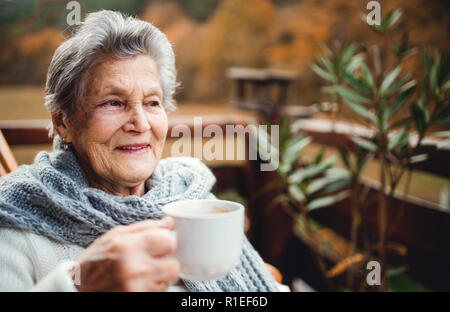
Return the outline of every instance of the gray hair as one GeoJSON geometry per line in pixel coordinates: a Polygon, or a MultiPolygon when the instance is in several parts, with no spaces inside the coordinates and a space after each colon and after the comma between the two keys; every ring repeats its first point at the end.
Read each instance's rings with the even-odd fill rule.
{"type": "MultiPolygon", "coordinates": [[[[45,105],[49,112],[54,113],[65,112],[68,118],[74,113],[84,91],[86,74],[90,68],[96,64],[105,56],[112,56],[118,58],[127,58],[141,54],[151,55],[157,66],[163,95],[162,104],[168,112],[176,108],[173,96],[178,85],[176,79],[175,56],[171,45],[166,36],[157,28],[151,24],[132,17],[126,17],[118,12],[104,10],[88,14],[85,20],[72,37],[61,44],[57,49],[54,54],[48,70],[45,91],[45,105]]],[[[50,135],[53,135],[53,125],[50,125],[50,135]]]]}

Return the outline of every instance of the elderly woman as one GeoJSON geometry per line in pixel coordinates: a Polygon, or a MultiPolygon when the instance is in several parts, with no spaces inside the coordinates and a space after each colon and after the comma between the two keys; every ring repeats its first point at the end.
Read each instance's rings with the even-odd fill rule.
{"type": "Polygon", "coordinates": [[[173,96],[177,83],[173,49],[165,36],[151,24],[110,11],[89,14],[76,33],[56,50],[48,71],[46,87],[46,105],[52,115],[53,152],[40,152],[32,165],[24,165],[0,181],[0,290],[67,291],[155,291],[178,290],[201,291],[277,291],[277,286],[258,254],[246,239],[239,265],[222,279],[204,282],[179,280],[179,263],[171,256],[176,248],[176,242],[170,231],[173,227],[173,220],[169,218],[162,219],[161,207],[170,202],[187,199],[215,198],[210,191],[215,179],[210,170],[198,160],[191,158],[169,158],[160,160],[168,128],[167,112],[175,107],[173,96]]]}

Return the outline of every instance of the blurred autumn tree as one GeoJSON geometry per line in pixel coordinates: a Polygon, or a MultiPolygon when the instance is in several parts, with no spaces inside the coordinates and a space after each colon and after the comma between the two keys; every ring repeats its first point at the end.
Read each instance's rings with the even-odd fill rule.
{"type": "Polygon", "coordinates": [[[199,21],[203,21],[207,20],[214,10],[219,2],[219,0],[178,0],[178,1],[189,16],[199,21]]]}
{"type": "MultiPolygon", "coordinates": [[[[0,49],[0,84],[42,84],[45,80],[45,75],[54,51],[70,32],[71,28],[66,23],[67,10],[66,5],[68,1],[56,0],[22,0],[20,1],[0,1],[0,38],[2,42],[0,49]]],[[[130,1],[114,0],[80,0],[82,14],[106,8],[117,10],[130,14],[135,14],[140,11],[143,5],[147,3],[147,0],[134,0],[130,1]]]]}
{"type": "Polygon", "coordinates": [[[224,88],[227,82],[224,71],[230,66],[264,67],[268,65],[266,55],[269,44],[267,39],[270,35],[275,15],[275,8],[269,0],[250,0],[246,1],[234,0],[222,0],[215,13],[205,27],[207,28],[198,56],[198,77],[195,90],[198,97],[210,99],[226,96],[228,88],[224,88]]]}
{"type": "MultiPolygon", "coordinates": [[[[298,0],[146,0],[80,0],[83,15],[102,8],[116,10],[133,15],[138,14],[142,19],[152,22],[163,30],[174,45],[179,73],[179,80],[183,83],[177,97],[181,101],[204,101],[228,102],[229,82],[225,76],[225,70],[228,66],[269,67],[296,70],[299,74],[299,79],[291,89],[289,104],[308,105],[322,98],[319,90],[321,82],[309,67],[317,55],[321,54],[323,45],[333,46],[335,42],[365,42],[368,50],[373,45],[386,45],[376,33],[367,33],[361,14],[368,14],[366,7],[368,0],[359,1],[337,0],[330,1],[298,0]]],[[[63,30],[68,34],[70,30],[65,23],[67,1],[43,0],[24,0],[20,1],[0,1],[0,38],[2,42],[0,49],[0,84],[42,84],[45,79],[45,72],[54,49],[63,39],[63,30]]],[[[383,13],[402,6],[405,14],[404,22],[390,36],[398,41],[407,30],[411,45],[435,45],[444,53],[449,52],[450,44],[448,39],[449,19],[449,2],[444,0],[429,1],[421,0],[379,0],[383,13]]],[[[411,58],[405,61],[405,70],[417,67],[416,58],[411,58]]]]}

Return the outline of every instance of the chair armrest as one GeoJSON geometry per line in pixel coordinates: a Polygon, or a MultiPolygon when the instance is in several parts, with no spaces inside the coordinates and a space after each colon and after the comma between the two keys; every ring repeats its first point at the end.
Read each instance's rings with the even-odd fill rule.
{"type": "Polygon", "coordinates": [[[273,277],[276,281],[277,282],[281,284],[282,283],[282,279],[283,277],[281,273],[277,268],[270,264],[269,263],[265,263],[266,266],[273,277]]]}

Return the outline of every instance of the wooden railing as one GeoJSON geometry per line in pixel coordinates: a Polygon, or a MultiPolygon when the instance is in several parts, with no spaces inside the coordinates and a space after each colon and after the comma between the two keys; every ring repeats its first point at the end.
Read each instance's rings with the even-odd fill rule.
{"type": "MultiPolygon", "coordinates": [[[[260,172],[260,160],[248,161],[246,166],[238,168],[215,168],[214,173],[217,178],[219,191],[234,186],[248,201],[248,215],[251,225],[248,234],[250,239],[265,260],[276,265],[282,272],[288,284],[290,278],[307,273],[307,267],[295,266],[293,261],[302,262],[305,254],[292,247],[293,241],[293,219],[280,209],[276,209],[268,203],[278,194],[270,192],[257,196],[263,185],[278,178],[275,172],[260,172]]],[[[448,246],[450,235],[450,211],[438,204],[409,196],[405,197],[397,193],[392,203],[391,216],[400,220],[390,237],[408,247],[408,264],[416,271],[416,278],[434,289],[445,289],[450,277],[445,268],[450,262],[450,250],[448,246]],[[406,210],[400,211],[400,206],[406,206],[406,210]]],[[[332,147],[339,146],[335,136],[351,145],[350,136],[370,137],[372,133],[368,129],[339,122],[333,126],[329,120],[315,119],[303,119],[298,124],[298,129],[312,137],[314,143],[332,147]]],[[[41,120],[25,121],[0,121],[0,127],[9,145],[51,144],[46,127],[50,120],[41,120]]],[[[320,209],[311,213],[313,218],[345,238],[349,237],[351,214],[349,200],[347,199],[332,207],[320,209]]],[[[450,147],[446,146],[439,150],[430,154],[428,160],[415,166],[416,169],[446,178],[450,178],[450,167],[447,163],[450,158],[450,147]]],[[[258,121],[252,119],[220,117],[222,118],[204,118],[202,128],[212,124],[220,126],[225,134],[226,124],[239,124],[245,126],[258,121]]],[[[377,223],[377,204],[367,203],[367,218],[371,232],[376,233],[377,223]]],[[[179,117],[170,119],[168,138],[171,138],[172,129],[178,125],[187,125],[195,136],[193,120],[179,117]]],[[[377,192],[379,186],[376,181],[365,181],[372,193],[377,192]]],[[[428,138],[429,143],[437,143],[436,139],[428,138]]],[[[410,137],[411,142],[414,143],[415,137],[410,137]]]]}
{"type": "MultiPolygon", "coordinates": [[[[367,128],[358,125],[354,125],[344,122],[334,122],[324,119],[304,119],[297,122],[297,128],[312,137],[314,142],[320,144],[330,147],[338,147],[344,141],[347,148],[351,147],[354,143],[349,137],[356,136],[367,139],[373,138],[373,131],[367,128]]],[[[426,161],[414,164],[412,168],[419,170],[447,178],[450,178],[450,166],[445,165],[450,159],[450,144],[437,150],[430,152],[426,161]]],[[[422,145],[437,145],[443,141],[436,138],[427,137],[422,140],[422,145]]],[[[412,145],[417,144],[418,137],[415,135],[410,135],[409,140],[412,145]]]]}
{"type": "MultiPolygon", "coordinates": [[[[43,119],[41,120],[0,120],[0,127],[7,141],[10,146],[17,145],[46,144],[51,144],[52,140],[49,136],[48,126],[51,120],[43,119]]],[[[204,117],[201,126],[201,132],[196,132],[193,118],[176,116],[169,119],[168,132],[168,138],[172,138],[172,130],[176,127],[181,125],[189,127],[192,135],[202,135],[202,131],[209,125],[219,125],[225,134],[226,129],[226,125],[241,125],[245,127],[251,123],[256,123],[255,119],[249,117],[243,118],[238,118],[231,116],[208,116],[204,117]]],[[[175,139],[178,136],[174,136],[175,139]]]]}
{"type": "MultiPolygon", "coordinates": [[[[405,246],[407,251],[404,261],[413,278],[429,288],[437,290],[449,290],[447,281],[450,277],[450,273],[444,269],[450,261],[450,251],[447,246],[450,240],[450,209],[437,202],[432,202],[398,192],[390,202],[389,211],[393,224],[389,232],[389,240],[405,246]]],[[[307,266],[313,261],[307,251],[298,243],[292,230],[295,225],[295,220],[279,206],[272,204],[278,191],[270,191],[258,196],[250,196],[250,218],[253,222],[251,236],[261,254],[269,261],[281,268],[284,276],[306,276],[315,270],[314,266],[307,266]]],[[[316,119],[306,119],[297,121],[297,128],[312,138],[314,143],[335,149],[344,141],[347,148],[352,148],[351,136],[370,138],[373,134],[369,129],[340,122],[333,124],[330,120],[316,119]]],[[[329,241],[324,243],[349,241],[352,216],[350,197],[334,205],[310,212],[310,217],[331,231],[327,232],[329,241]]],[[[415,173],[419,170],[448,179],[450,175],[447,163],[450,158],[450,146],[445,146],[429,155],[427,161],[415,166],[415,173]]],[[[369,235],[373,239],[377,237],[378,219],[378,205],[376,200],[380,185],[376,179],[363,179],[362,182],[368,190],[368,198],[374,199],[364,203],[369,235]]],[[[264,185],[280,178],[275,172],[258,172],[259,165],[255,163],[252,170],[252,190],[260,190],[264,185]]],[[[428,144],[442,143],[437,138],[427,138],[422,141],[428,144]]],[[[410,140],[413,145],[418,138],[410,136],[410,140]]],[[[335,262],[337,257],[328,257],[329,262],[335,262]]],[[[313,285],[319,288],[324,285],[313,285]]]]}

